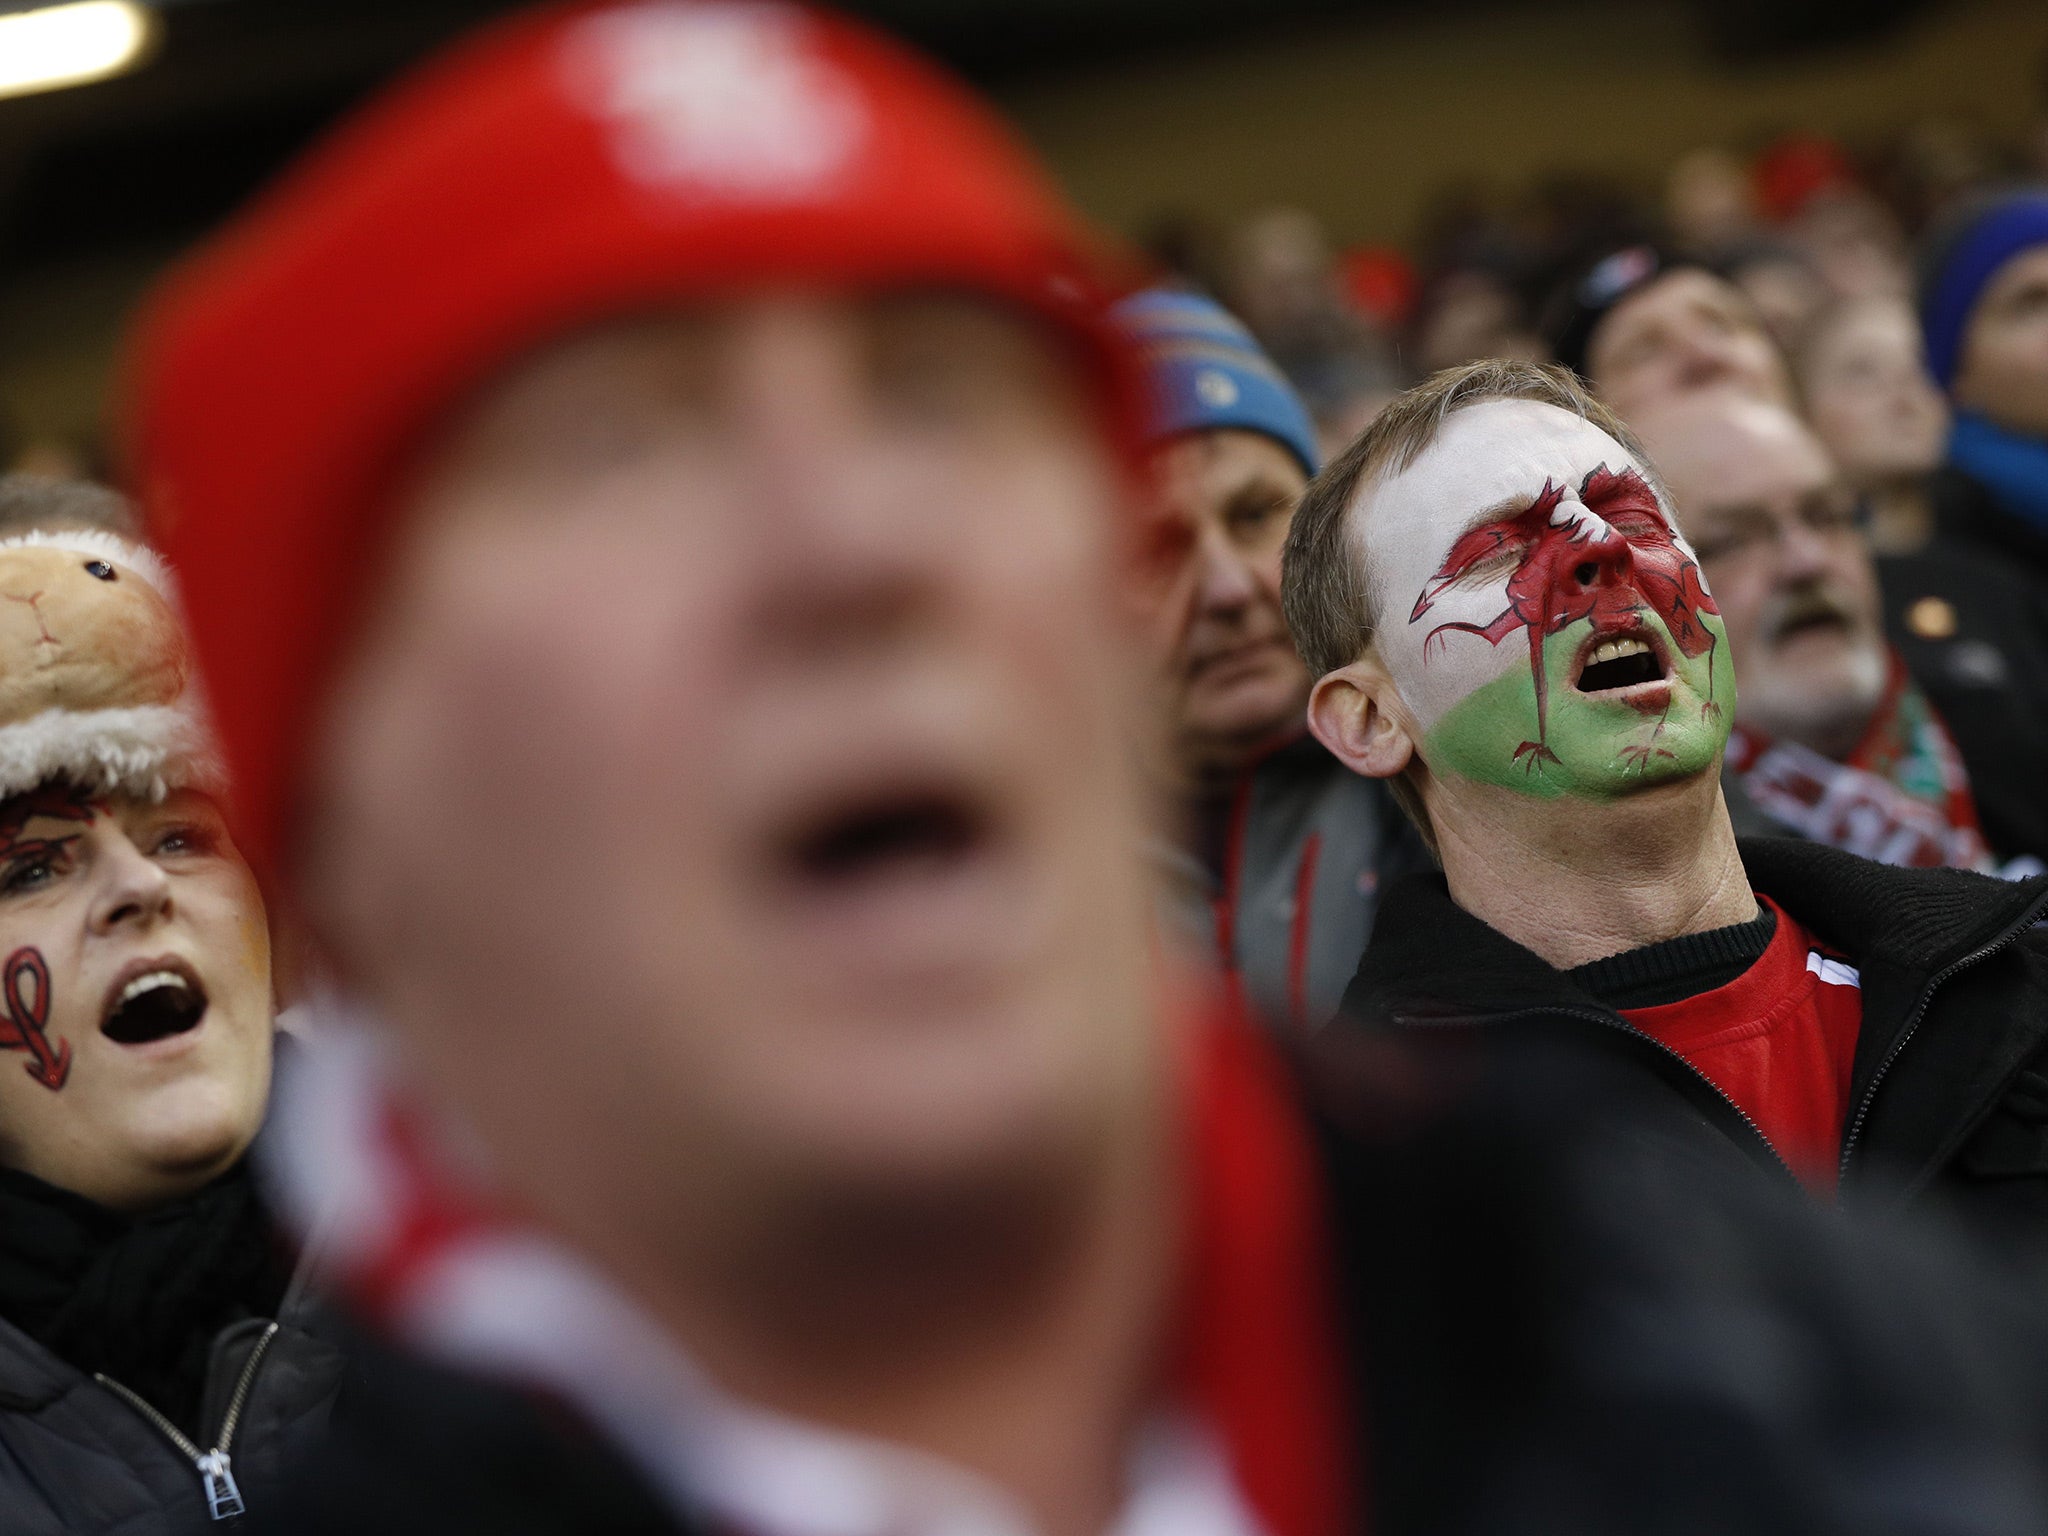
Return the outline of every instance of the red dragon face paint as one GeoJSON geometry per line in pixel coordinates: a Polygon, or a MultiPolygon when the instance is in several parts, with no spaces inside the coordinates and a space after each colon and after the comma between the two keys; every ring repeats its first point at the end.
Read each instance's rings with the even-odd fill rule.
{"type": "Polygon", "coordinates": [[[1674,528],[1640,467],[1615,439],[1570,412],[1534,401],[1489,401],[1454,414],[1431,449],[1370,492],[1359,517],[1383,621],[1378,647],[1423,733],[1423,756],[1432,769],[1541,795],[1611,795],[1709,769],[1718,761],[1732,713],[1733,684],[1720,620],[1691,550],[1674,528]]]}

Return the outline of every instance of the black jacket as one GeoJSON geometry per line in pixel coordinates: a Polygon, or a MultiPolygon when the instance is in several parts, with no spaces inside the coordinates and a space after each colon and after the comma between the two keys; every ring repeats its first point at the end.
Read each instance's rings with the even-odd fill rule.
{"type": "MultiPolygon", "coordinates": [[[[301,1292],[289,1295],[276,1320],[251,1319],[226,1328],[214,1339],[201,1412],[203,1444],[160,1422],[155,1414],[57,1357],[9,1323],[0,1320],[0,1532],[7,1536],[149,1536],[209,1525],[208,1481],[194,1454],[223,1450],[236,1490],[253,1505],[255,1487],[270,1485],[322,1427],[340,1379],[343,1361],[335,1343],[318,1329],[316,1308],[301,1292]]],[[[228,1486],[216,1476],[213,1491],[223,1497],[228,1486]]]]}
{"type": "MultiPolygon", "coordinates": [[[[1863,1011],[1842,1150],[1843,1204],[1868,1209],[1932,1203],[1946,1207],[2001,1252],[2020,1259],[2048,1241],[2048,932],[2037,927],[2048,910],[2048,876],[2013,884],[1958,871],[1895,869],[1805,841],[1766,837],[1739,844],[1751,883],[1861,971],[1863,1011]]],[[[1567,976],[1453,903],[1441,876],[1411,878],[1387,904],[1344,1003],[1348,1021],[1426,1028],[1480,1024],[1567,1037],[1633,1078],[1645,1109],[1676,1121],[1712,1128],[1758,1164],[1789,1179],[1782,1163],[1743,1115],[1697,1071],[1578,988],[1567,976]]]]}
{"type": "Polygon", "coordinates": [[[246,1503],[249,1485],[274,1477],[322,1424],[342,1370],[338,1349],[321,1333],[322,1312],[291,1273],[289,1256],[244,1163],[189,1196],[140,1212],[119,1212],[18,1170],[0,1170],[0,1534],[12,1536],[152,1536],[246,1503]]]}
{"type": "Polygon", "coordinates": [[[1936,470],[1928,483],[1935,519],[1936,544],[1969,549],[2007,565],[2048,594],[2048,536],[2003,507],[1993,490],[1953,464],[1936,470]]]}
{"type": "Polygon", "coordinates": [[[1938,537],[1921,551],[1878,560],[1887,636],[1948,728],[1964,762],[1987,842],[2002,859],[2028,855],[2048,862],[2048,634],[2048,584],[2014,561],[1962,540],[1938,537]]]}
{"type": "MultiPolygon", "coordinates": [[[[1381,1536],[1694,1536],[1707,1531],[1759,1536],[2016,1536],[2048,1529],[2048,1350],[2038,1317],[1984,1275],[1950,1261],[1939,1233],[1863,1233],[1755,1170],[1733,1141],[1643,1109],[1632,1068],[1532,1037],[1483,1054],[1416,1052],[1408,1039],[1336,1025],[1301,1044],[1301,1097],[1318,1140],[1336,1250],[1342,1358],[1356,1408],[1365,1528],[1381,1536]]],[[[555,1405],[374,1345],[350,1350],[356,1365],[320,1454],[285,1487],[261,1490],[244,1536],[419,1536],[464,1530],[503,1536],[647,1536],[693,1530],[624,1459],[555,1405]]]]}

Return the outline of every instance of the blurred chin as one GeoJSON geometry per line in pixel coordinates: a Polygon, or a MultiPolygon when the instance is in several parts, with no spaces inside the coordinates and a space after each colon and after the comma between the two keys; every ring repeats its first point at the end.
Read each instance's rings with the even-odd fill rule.
{"type": "Polygon", "coordinates": [[[1183,721],[1183,736],[1190,741],[1220,745],[1257,741],[1288,729],[1305,719],[1307,683],[1304,669],[1298,664],[1276,665],[1219,685],[1198,685],[1189,694],[1183,721]]]}
{"type": "Polygon", "coordinates": [[[876,1032],[855,1019],[824,1031],[835,1038],[758,1057],[728,1104],[766,1166],[778,1166],[793,1184],[808,1189],[935,1191],[1009,1179],[1036,1167],[1061,1166],[1099,1130],[1098,1106],[1112,1102],[1113,1063],[1061,1030],[1026,1018],[984,1018],[929,1019],[917,1030],[876,1032]]]}
{"type": "Polygon", "coordinates": [[[137,1162],[156,1176],[169,1179],[207,1178],[231,1165],[253,1139],[260,1117],[237,1087],[220,1081],[203,1081],[159,1090],[137,1118],[130,1144],[137,1162]]]}
{"type": "Polygon", "coordinates": [[[1837,729],[1866,720],[1883,696],[1887,662],[1881,647],[1843,642],[1823,648],[1810,644],[1798,647],[1795,654],[1780,655],[1770,667],[1742,674],[1740,696],[1743,719],[1769,736],[1798,739],[1816,728],[1837,729]]]}

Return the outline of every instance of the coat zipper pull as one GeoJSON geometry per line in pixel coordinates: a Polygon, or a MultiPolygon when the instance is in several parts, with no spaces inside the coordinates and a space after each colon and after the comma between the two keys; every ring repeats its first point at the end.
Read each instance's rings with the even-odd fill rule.
{"type": "Polygon", "coordinates": [[[225,1450],[215,1449],[201,1455],[196,1463],[203,1480],[210,1518],[219,1521],[244,1514],[245,1505],[233,1473],[229,1454],[225,1450]]]}

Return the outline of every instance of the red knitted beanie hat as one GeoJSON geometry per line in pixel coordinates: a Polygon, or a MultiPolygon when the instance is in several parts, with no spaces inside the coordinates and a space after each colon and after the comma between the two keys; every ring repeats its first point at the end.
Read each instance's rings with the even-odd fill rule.
{"type": "Polygon", "coordinates": [[[237,798],[237,826],[251,861],[273,874],[288,831],[308,736],[390,529],[393,480],[427,428],[494,371],[546,339],[622,312],[788,283],[844,290],[915,282],[964,288],[1025,308],[1072,339],[1101,384],[1108,427],[1121,445],[1136,442],[1142,388],[1107,315],[1111,269],[1104,254],[1014,137],[987,108],[938,70],[862,25],[782,0],[617,0],[520,14],[459,44],[349,121],[166,283],[147,308],[126,371],[123,449],[153,531],[177,564],[237,798]]]}

